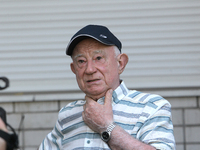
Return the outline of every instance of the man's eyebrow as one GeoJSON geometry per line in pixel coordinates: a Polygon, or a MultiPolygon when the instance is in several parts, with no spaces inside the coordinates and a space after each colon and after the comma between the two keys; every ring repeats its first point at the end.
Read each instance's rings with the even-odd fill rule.
{"type": "Polygon", "coordinates": [[[73,57],[75,59],[78,57],[84,56],[82,54],[78,54],[73,57]]]}
{"type": "MultiPolygon", "coordinates": [[[[101,53],[101,54],[105,53],[105,52],[101,50],[97,50],[92,53],[97,54],[101,53]]],[[[82,54],[78,54],[74,56],[73,59],[76,59],[78,57],[82,57],[84,55],[82,54]]]]}

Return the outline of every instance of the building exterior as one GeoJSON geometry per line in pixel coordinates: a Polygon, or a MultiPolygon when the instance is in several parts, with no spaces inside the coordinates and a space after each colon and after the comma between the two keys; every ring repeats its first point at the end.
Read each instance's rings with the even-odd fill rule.
{"type": "Polygon", "coordinates": [[[83,1],[79,0],[74,1],[64,0],[57,1],[49,0],[37,0],[33,1],[27,0],[0,0],[0,76],[5,76],[9,78],[10,82],[10,86],[6,90],[0,91],[0,106],[6,109],[8,121],[19,133],[21,148],[25,150],[35,150],[43,139],[46,134],[52,130],[57,118],[57,112],[68,103],[75,100],[84,98],[84,94],[79,89],[75,80],[75,77],[70,68],[71,57],[65,55],[65,49],[72,35],[79,29],[88,24],[101,24],[107,26],[121,41],[123,45],[122,52],[128,54],[129,58],[129,63],[121,77],[130,89],[159,94],[169,100],[172,106],[172,111],[177,150],[195,150],[199,149],[200,143],[200,37],[200,0],[165,0],[161,1],[155,0],[107,0],[99,1],[87,0],[83,1]],[[20,119],[25,117],[19,130],[20,119]]]}

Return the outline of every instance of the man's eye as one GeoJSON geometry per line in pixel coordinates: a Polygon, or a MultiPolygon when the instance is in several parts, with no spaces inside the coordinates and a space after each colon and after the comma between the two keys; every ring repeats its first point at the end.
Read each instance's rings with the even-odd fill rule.
{"type": "Polygon", "coordinates": [[[84,60],[78,60],[78,63],[84,63],[84,60]]]}
{"type": "Polygon", "coordinates": [[[100,56],[99,56],[95,59],[100,60],[103,58],[100,56]]]}

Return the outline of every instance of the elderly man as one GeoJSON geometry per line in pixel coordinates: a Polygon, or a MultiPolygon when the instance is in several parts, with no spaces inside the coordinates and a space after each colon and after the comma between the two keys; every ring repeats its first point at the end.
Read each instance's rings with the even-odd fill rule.
{"type": "Polygon", "coordinates": [[[128,55],[121,53],[121,43],[106,27],[98,25],[88,25],[77,32],[72,38],[68,45],[66,52],[67,55],[71,56],[73,62],[70,64],[72,72],[76,75],[77,82],[80,88],[85,94],[85,100],[81,100],[71,103],[60,110],[55,128],[46,137],[40,145],[40,150],[46,149],[81,150],[83,149],[88,150],[118,149],[131,150],[153,150],[157,149],[166,150],[171,150],[175,149],[175,142],[173,134],[173,125],[171,119],[171,107],[168,101],[160,96],[156,95],[139,92],[135,90],[129,90],[126,86],[124,81],[120,79],[120,74],[123,72],[128,61],[128,55]]]}

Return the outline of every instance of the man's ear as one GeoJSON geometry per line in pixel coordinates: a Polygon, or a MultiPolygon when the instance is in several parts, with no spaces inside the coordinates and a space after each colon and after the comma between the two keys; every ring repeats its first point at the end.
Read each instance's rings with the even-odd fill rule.
{"type": "Polygon", "coordinates": [[[70,64],[71,70],[74,74],[76,74],[75,71],[74,65],[73,62],[70,64]]]}
{"type": "Polygon", "coordinates": [[[120,75],[124,70],[128,62],[128,56],[125,54],[123,53],[117,56],[118,61],[118,65],[119,73],[120,75]]]}

